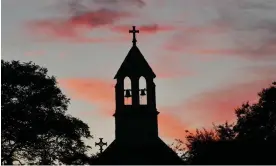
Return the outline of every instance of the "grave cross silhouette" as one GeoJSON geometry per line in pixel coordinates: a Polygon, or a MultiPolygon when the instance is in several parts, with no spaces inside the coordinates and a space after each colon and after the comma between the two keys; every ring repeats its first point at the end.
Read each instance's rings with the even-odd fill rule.
{"type": "Polygon", "coordinates": [[[136,33],[139,33],[139,30],[136,30],[134,25],[132,30],[128,30],[130,31],[128,32],[133,34],[133,41],[132,39],[133,45],[136,45],[137,40],[136,39],[136,33]]]}
{"type": "Polygon", "coordinates": [[[104,139],[102,138],[98,138],[101,140],[97,143],[95,143],[95,146],[100,146],[100,152],[101,154],[103,150],[103,146],[107,146],[107,143],[102,141],[104,139]]]}

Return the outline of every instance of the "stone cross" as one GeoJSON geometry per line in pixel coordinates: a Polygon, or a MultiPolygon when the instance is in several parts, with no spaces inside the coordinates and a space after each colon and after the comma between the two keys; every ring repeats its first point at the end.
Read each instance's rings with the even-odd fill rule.
{"type": "Polygon", "coordinates": [[[97,143],[95,143],[95,146],[100,146],[100,152],[101,154],[103,150],[103,146],[107,146],[107,143],[102,141],[104,139],[102,138],[98,138],[101,140],[97,143]]]}
{"type": "Polygon", "coordinates": [[[134,25],[132,30],[128,30],[130,31],[128,32],[133,34],[133,40],[132,41],[135,46],[137,41],[136,38],[136,33],[139,33],[139,30],[136,30],[135,27],[134,25]]]}

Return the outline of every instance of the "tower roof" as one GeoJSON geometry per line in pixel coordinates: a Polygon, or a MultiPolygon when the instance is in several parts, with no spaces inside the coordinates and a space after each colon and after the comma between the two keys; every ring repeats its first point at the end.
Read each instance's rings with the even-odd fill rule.
{"type": "Polygon", "coordinates": [[[156,76],[155,74],[140,51],[138,47],[134,44],[128,53],[122,64],[116,74],[114,78],[115,79],[120,78],[118,77],[133,76],[139,76],[150,77],[155,78],[156,76]]]}
{"type": "Polygon", "coordinates": [[[155,74],[149,65],[140,51],[136,45],[137,40],[136,39],[136,33],[139,33],[139,30],[136,30],[134,25],[132,30],[128,30],[130,31],[128,32],[133,34],[133,39],[132,41],[133,45],[119,69],[116,74],[114,78],[115,79],[120,78],[118,77],[133,76],[141,76],[155,78],[156,76],[155,74]]]}

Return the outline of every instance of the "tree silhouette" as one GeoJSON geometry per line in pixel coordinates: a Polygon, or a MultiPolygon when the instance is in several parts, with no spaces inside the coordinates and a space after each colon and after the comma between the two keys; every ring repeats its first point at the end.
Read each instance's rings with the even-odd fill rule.
{"type": "Polygon", "coordinates": [[[197,129],[195,133],[192,133],[187,131],[186,142],[186,146],[188,150],[184,159],[185,159],[187,163],[193,163],[193,162],[197,156],[204,152],[205,144],[213,141],[217,140],[217,136],[215,132],[206,130],[207,129],[199,130],[197,129]]]}
{"type": "Polygon", "coordinates": [[[175,140],[172,144],[168,144],[169,147],[175,151],[178,155],[179,156],[185,161],[186,161],[187,153],[184,141],[183,141],[180,139],[175,139],[175,140]]]}
{"type": "Polygon", "coordinates": [[[1,149],[2,153],[1,160],[2,164],[12,165],[16,161],[21,162],[23,161],[30,164],[43,164],[48,165],[56,163],[71,164],[82,164],[87,157],[86,153],[89,147],[84,144],[83,139],[92,137],[89,131],[89,127],[82,121],[69,115],[65,114],[70,100],[64,95],[58,87],[55,77],[51,77],[47,75],[47,69],[39,66],[31,62],[25,63],[21,63],[17,61],[8,62],[1,59],[2,78],[1,87],[1,119],[2,123],[1,134],[1,149]]]}
{"type": "Polygon", "coordinates": [[[268,88],[263,89],[263,90],[258,94],[260,98],[258,102],[255,104],[250,105],[249,103],[243,104],[242,107],[237,109],[236,112],[237,118],[237,123],[234,128],[235,132],[237,132],[239,136],[236,136],[240,139],[251,140],[276,140],[276,82],[275,82],[268,88]]]}
{"type": "Polygon", "coordinates": [[[235,139],[237,135],[237,134],[233,129],[235,125],[234,123],[230,124],[228,122],[224,122],[226,123],[218,125],[213,125],[214,127],[215,132],[218,139],[218,140],[225,141],[230,141],[235,139]]]}
{"type": "Polygon", "coordinates": [[[192,133],[188,132],[186,145],[188,149],[185,158],[189,164],[275,164],[276,161],[273,156],[273,152],[276,148],[275,142],[276,138],[276,83],[274,82],[271,86],[262,90],[259,94],[259,101],[251,106],[248,102],[244,104],[239,108],[235,110],[237,118],[237,122],[234,124],[230,124],[226,123],[221,125],[214,125],[214,129],[209,131],[205,129],[201,130],[196,130],[196,133],[192,133]]]}

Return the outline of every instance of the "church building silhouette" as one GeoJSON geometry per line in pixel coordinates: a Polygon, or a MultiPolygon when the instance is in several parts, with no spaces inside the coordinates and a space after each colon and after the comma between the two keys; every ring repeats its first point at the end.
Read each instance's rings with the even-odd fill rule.
{"type": "Polygon", "coordinates": [[[117,82],[115,88],[116,108],[114,116],[115,118],[115,140],[99,155],[94,164],[109,165],[123,164],[140,165],[145,164],[150,165],[163,164],[172,164],[177,165],[184,164],[182,159],[168,146],[158,137],[158,113],[156,106],[156,93],[154,79],[156,76],[155,74],[136,45],[137,40],[135,34],[140,32],[133,25],[133,30],[128,31],[133,34],[133,45],[114,78],[117,82]],[[144,77],[146,81],[146,88],[142,89],[139,88],[139,78],[144,77]],[[127,76],[131,82],[131,89],[124,89],[124,81],[127,76]],[[146,97],[146,105],[141,102],[141,97],[146,97]],[[126,98],[131,100],[130,104],[125,103],[126,98]]]}

